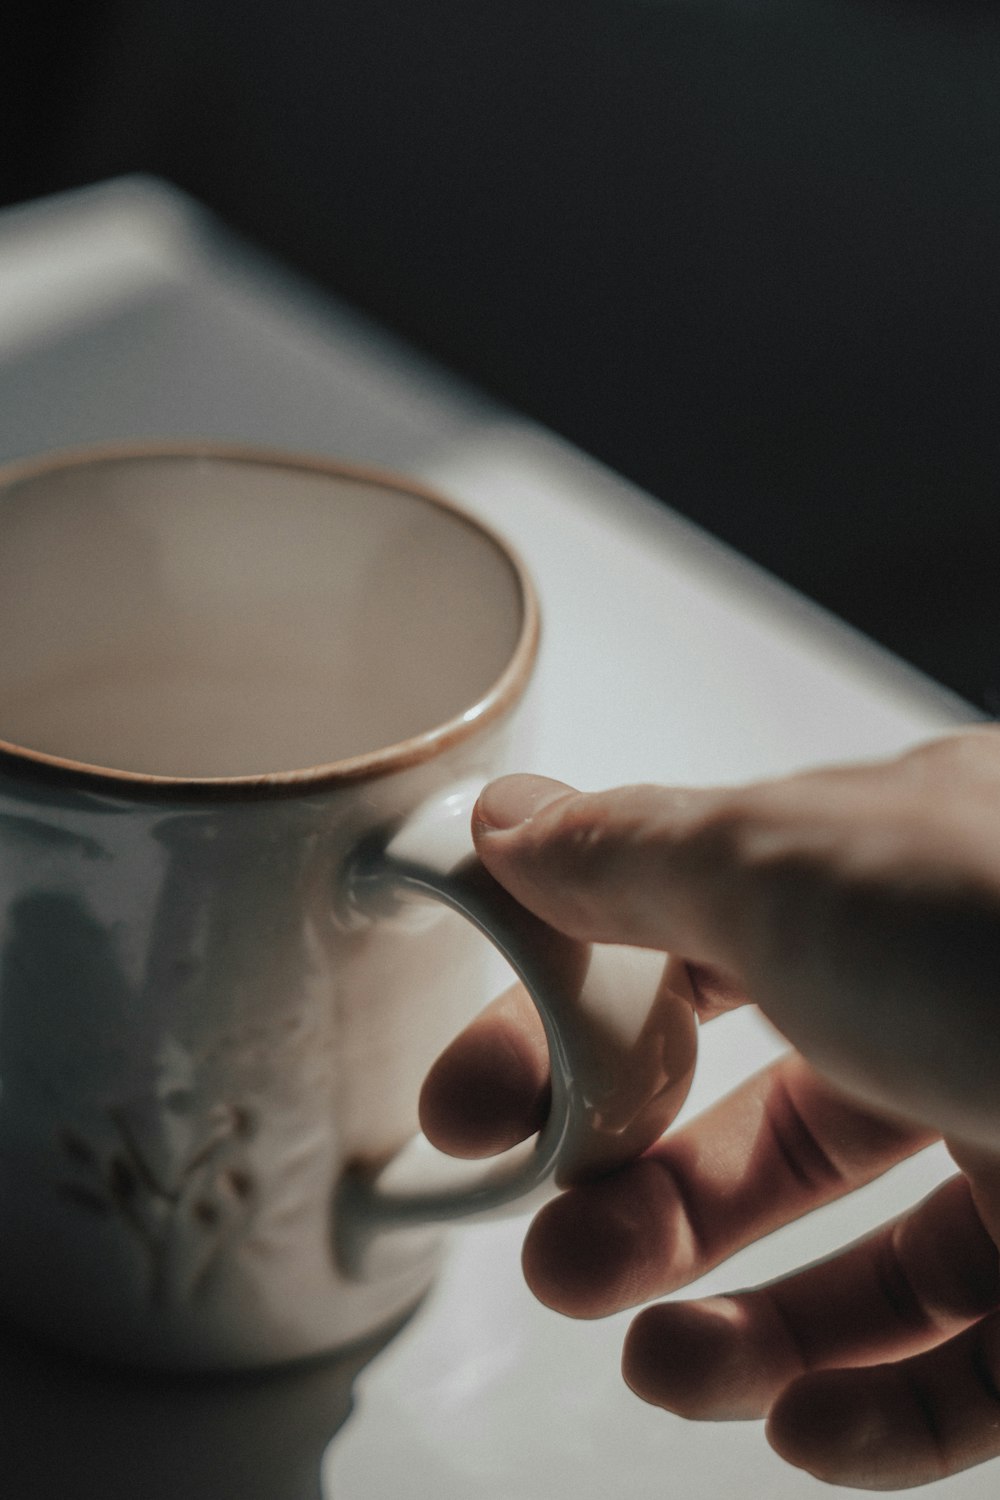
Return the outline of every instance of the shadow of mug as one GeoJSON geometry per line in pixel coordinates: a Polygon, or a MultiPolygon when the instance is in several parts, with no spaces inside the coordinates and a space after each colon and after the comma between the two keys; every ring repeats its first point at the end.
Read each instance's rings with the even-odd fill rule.
{"type": "Polygon", "coordinates": [[[0,1491],[23,1500],[188,1500],[196,1496],[234,1500],[331,1500],[320,1474],[325,1452],[352,1412],[354,1383],[362,1371],[401,1330],[401,1325],[328,1358],[274,1371],[235,1375],[171,1376],[107,1367],[66,1356],[5,1327],[0,1327],[0,1491]]]}

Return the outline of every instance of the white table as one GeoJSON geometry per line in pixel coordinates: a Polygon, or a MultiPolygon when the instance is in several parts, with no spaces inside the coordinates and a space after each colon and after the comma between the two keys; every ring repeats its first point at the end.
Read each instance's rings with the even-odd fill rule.
{"type": "MultiPolygon", "coordinates": [[[[538,678],[535,769],[589,787],[628,781],[734,781],[822,762],[887,754],[972,716],[968,708],[549,434],[495,407],[332,301],[319,298],[226,240],[185,199],[156,183],[136,178],[0,215],[0,456],[126,435],[210,435],[305,448],[419,473],[506,532],[536,574],[545,610],[545,640],[538,678]]],[[[332,1367],[225,1387],[150,1384],[78,1368],[12,1340],[0,1341],[0,1487],[20,1500],[211,1498],[215,1500],[601,1500],[613,1493],[635,1500],[811,1497],[831,1492],[773,1457],[757,1424],[692,1425],[642,1405],[621,1384],[617,1358],[628,1317],[577,1325],[541,1309],[522,1286],[518,1259],[524,1219],[457,1232],[440,1282],[412,1323],[353,1380],[357,1406],[341,1430],[355,1371],[332,1367]]],[[[935,1149],[874,1185],[751,1248],[700,1284],[704,1290],[751,1283],[824,1253],[928,1192],[948,1168],[935,1149]]],[[[776,1054],[776,1042],[754,1015],[740,1013],[708,1029],[689,1114],[776,1054]]],[[[994,1495],[998,1469],[991,1465],[924,1491],[947,1500],[994,1495]]]]}

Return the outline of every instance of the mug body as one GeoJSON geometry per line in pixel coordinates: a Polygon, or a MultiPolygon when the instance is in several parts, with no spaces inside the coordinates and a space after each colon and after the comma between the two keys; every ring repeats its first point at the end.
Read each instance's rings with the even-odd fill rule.
{"type": "Polygon", "coordinates": [[[348,1166],[389,1161],[416,1132],[420,1083],[438,1053],[484,1001],[483,939],[443,907],[383,923],[355,919],[342,880],[354,851],[397,826],[418,806],[465,783],[480,784],[508,766],[537,643],[537,607],[520,563],[494,535],[437,498],[394,478],[241,450],[123,450],[27,465],[0,476],[0,1309],[35,1331],[96,1356],[175,1369],[252,1367],[313,1356],[352,1343],[397,1320],[422,1296],[437,1265],[437,1238],[415,1239],[379,1280],[356,1281],[337,1265],[337,1185],[348,1166]]]}

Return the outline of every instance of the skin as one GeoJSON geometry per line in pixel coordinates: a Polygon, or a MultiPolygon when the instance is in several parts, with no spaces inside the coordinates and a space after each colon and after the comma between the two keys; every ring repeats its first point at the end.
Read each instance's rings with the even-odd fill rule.
{"type": "MultiPolygon", "coordinates": [[[[564,1314],[589,1319],[648,1303],[631,1325],[623,1353],[624,1379],[645,1400],[694,1419],[765,1418],[768,1441],[785,1459],[830,1483],[881,1490],[921,1485],[1000,1454],[1000,731],[982,727],[936,741],[888,762],[819,771],[735,789],[629,787],[588,795],[536,777],[504,778],[484,791],[473,818],[477,849],[489,869],[524,904],[572,937],[662,949],[685,966],[701,1021],[755,1003],[791,1044],[781,1060],[608,1176],[567,1190],[541,1210],[528,1232],[523,1259],[526,1279],[540,1300],[564,1314]],[[655,1303],[766,1233],[861,1185],[941,1137],[959,1171],[930,1197],[859,1244],[766,1286],[726,1296],[655,1303]]],[[[525,997],[515,989],[496,1002],[442,1057],[424,1085],[423,1127],[441,1148],[465,1157],[494,1153],[535,1130],[546,1109],[546,1052],[540,1028],[525,997]]]]}

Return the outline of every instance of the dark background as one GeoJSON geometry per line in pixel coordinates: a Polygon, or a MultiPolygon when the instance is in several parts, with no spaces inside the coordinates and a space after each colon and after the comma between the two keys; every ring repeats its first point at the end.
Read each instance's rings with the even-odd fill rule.
{"type": "Polygon", "coordinates": [[[592,452],[989,711],[1000,710],[1000,506],[997,502],[1000,306],[1000,8],[971,0],[291,0],[100,0],[9,2],[0,19],[0,201],[12,202],[136,169],[164,176],[201,199],[239,232],[381,319],[433,355],[592,452]]]}

